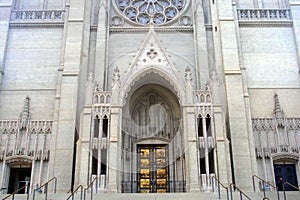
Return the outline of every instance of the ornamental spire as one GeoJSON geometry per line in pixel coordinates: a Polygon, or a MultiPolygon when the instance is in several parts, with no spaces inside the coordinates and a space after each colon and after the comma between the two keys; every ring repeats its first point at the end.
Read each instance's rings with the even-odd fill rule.
{"type": "Polygon", "coordinates": [[[283,119],[284,117],[284,113],[282,109],[281,108],[279,100],[278,95],[276,92],[274,96],[275,104],[274,111],[274,115],[276,119],[283,119]]]}
{"type": "Polygon", "coordinates": [[[30,114],[30,99],[28,95],[25,99],[23,111],[20,114],[19,123],[19,127],[20,129],[24,129],[27,128],[29,122],[30,114]]]}

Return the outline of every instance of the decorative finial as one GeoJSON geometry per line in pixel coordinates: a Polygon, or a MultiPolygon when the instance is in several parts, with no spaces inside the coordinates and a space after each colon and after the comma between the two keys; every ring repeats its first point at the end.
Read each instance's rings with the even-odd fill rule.
{"type": "Polygon", "coordinates": [[[192,80],[192,73],[190,67],[188,66],[185,70],[185,77],[186,81],[191,82],[192,80]]]}
{"type": "Polygon", "coordinates": [[[282,109],[281,108],[279,101],[278,95],[276,92],[274,96],[275,104],[274,111],[274,115],[276,119],[283,119],[284,117],[284,113],[282,109]]]}
{"type": "Polygon", "coordinates": [[[23,110],[20,114],[19,123],[20,124],[19,127],[20,129],[24,129],[27,128],[29,122],[30,114],[30,99],[28,95],[25,99],[24,105],[24,109],[23,110]]]}
{"type": "Polygon", "coordinates": [[[113,87],[119,82],[120,78],[120,72],[118,67],[117,66],[114,70],[113,76],[113,80],[112,85],[113,87]]]}

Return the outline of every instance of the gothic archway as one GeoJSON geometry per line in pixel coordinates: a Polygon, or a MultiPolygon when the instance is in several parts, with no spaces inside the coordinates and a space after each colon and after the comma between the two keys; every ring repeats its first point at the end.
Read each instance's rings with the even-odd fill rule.
{"type": "Polygon", "coordinates": [[[181,124],[182,109],[176,95],[166,87],[158,84],[151,83],[142,86],[134,91],[123,108],[122,115],[122,168],[122,192],[173,192],[178,191],[183,192],[185,189],[185,177],[183,145],[182,128],[181,124]]]}

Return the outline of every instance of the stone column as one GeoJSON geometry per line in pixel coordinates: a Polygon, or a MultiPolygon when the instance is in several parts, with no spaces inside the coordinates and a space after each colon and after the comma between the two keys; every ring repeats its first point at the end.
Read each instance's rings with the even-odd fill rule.
{"type": "Polygon", "coordinates": [[[232,153],[235,181],[236,185],[243,190],[251,190],[252,188],[251,179],[253,174],[251,153],[253,146],[252,147],[253,141],[249,141],[253,138],[249,136],[247,118],[247,110],[245,105],[243,85],[242,75],[240,67],[240,58],[238,52],[237,28],[235,24],[235,20],[233,11],[233,6],[231,1],[226,1],[218,0],[217,3],[218,18],[214,25],[214,30],[217,35],[220,42],[222,63],[225,77],[225,84],[227,95],[227,103],[229,122],[229,128],[231,137],[232,153]]]}
{"type": "Polygon", "coordinates": [[[122,120],[122,108],[119,106],[112,106],[111,109],[111,113],[110,134],[109,138],[108,155],[107,165],[108,169],[108,178],[107,191],[110,192],[121,192],[121,186],[120,188],[121,180],[121,160],[122,148],[121,150],[122,140],[121,128],[122,120]]]}
{"type": "Polygon", "coordinates": [[[186,158],[186,178],[187,190],[191,192],[200,190],[199,179],[199,171],[198,158],[196,140],[195,110],[193,101],[194,99],[192,80],[191,68],[187,67],[185,71],[185,96],[183,108],[183,112],[184,144],[184,150],[186,158]]]}
{"type": "Polygon", "coordinates": [[[10,17],[12,6],[12,0],[5,0],[0,2],[0,37],[1,35],[0,40],[0,87],[1,89],[2,81],[2,77],[4,74],[4,66],[5,62],[4,61],[7,44],[8,40],[9,26],[10,17]]]}
{"type": "Polygon", "coordinates": [[[61,88],[60,101],[57,110],[57,115],[58,119],[55,123],[54,131],[51,144],[51,149],[49,165],[49,176],[52,177],[54,176],[58,178],[58,183],[57,187],[58,191],[64,192],[68,191],[71,187],[73,168],[74,141],[76,132],[76,120],[78,88],[78,79],[80,68],[82,54],[81,56],[82,49],[84,12],[85,5],[83,0],[70,0],[70,4],[69,17],[66,22],[68,27],[65,33],[66,41],[64,63],[61,68],[62,76],[58,88],[61,88]]]}
{"type": "Polygon", "coordinates": [[[185,158],[186,164],[186,177],[187,191],[193,192],[194,191],[198,191],[200,190],[199,181],[199,168],[197,154],[196,137],[195,116],[195,111],[193,106],[184,106],[183,111],[184,141],[184,149],[186,160],[185,158]]]}

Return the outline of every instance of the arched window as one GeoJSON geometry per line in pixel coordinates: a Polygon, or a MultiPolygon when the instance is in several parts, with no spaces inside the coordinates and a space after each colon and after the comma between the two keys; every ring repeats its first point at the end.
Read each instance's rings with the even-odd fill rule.
{"type": "Polygon", "coordinates": [[[203,119],[201,115],[199,115],[197,119],[198,123],[197,121],[198,125],[198,137],[203,137],[203,119]]]}
{"type": "Polygon", "coordinates": [[[211,137],[212,135],[212,129],[211,124],[212,126],[211,122],[211,118],[209,114],[207,114],[206,117],[206,127],[207,137],[211,137]]]}
{"type": "Polygon", "coordinates": [[[102,132],[103,130],[102,134],[103,132],[102,138],[106,138],[108,134],[108,119],[106,115],[105,115],[103,119],[102,128],[102,132]]]}

